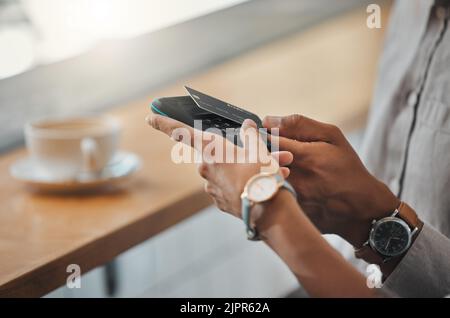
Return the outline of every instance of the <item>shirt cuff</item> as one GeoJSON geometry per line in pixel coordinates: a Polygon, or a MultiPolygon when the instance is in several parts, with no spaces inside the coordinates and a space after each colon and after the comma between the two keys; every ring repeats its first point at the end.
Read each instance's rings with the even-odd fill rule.
{"type": "Polygon", "coordinates": [[[385,281],[382,288],[388,293],[393,293],[401,297],[443,297],[450,294],[450,240],[426,223],[404,257],[385,281]]]}

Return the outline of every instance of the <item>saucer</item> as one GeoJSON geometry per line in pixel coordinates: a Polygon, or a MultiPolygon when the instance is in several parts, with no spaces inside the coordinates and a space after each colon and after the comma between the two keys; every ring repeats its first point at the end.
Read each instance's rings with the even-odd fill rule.
{"type": "Polygon", "coordinates": [[[93,174],[81,173],[73,178],[65,180],[54,178],[40,174],[36,168],[36,164],[31,157],[26,157],[18,160],[10,166],[10,172],[13,177],[27,185],[35,189],[45,191],[68,192],[86,190],[100,187],[106,185],[113,184],[123,180],[133,174],[140,166],[141,161],[137,155],[133,153],[123,151],[119,151],[104,168],[100,172],[93,174]]]}

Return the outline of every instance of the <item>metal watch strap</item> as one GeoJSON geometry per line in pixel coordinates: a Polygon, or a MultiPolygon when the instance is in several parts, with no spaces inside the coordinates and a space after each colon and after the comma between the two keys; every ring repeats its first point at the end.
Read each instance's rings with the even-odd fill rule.
{"type": "MultiPolygon", "coordinates": [[[[398,217],[405,221],[410,227],[412,230],[413,237],[418,231],[422,229],[423,223],[418,217],[414,210],[410,206],[404,202],[401,202],[398,208],[394,212],[392,216],[398,217]]],[[[355,257],[362,259],[369,263],[376,264],[380,265],[386,261],[385,257],[373,249],[367,241],[361,248],[355,249],[355,257]]]]}
{"type": "MultiPolygon", "coordinates": [[[[256,241],[261,239],[257,230],[257,229],[250,224],[251,220],[251,210],[253,203],[245,197],[241,199],[241,208],[243,221],[246,227],[246,231],[248,240],[256,241]]],[[[295,197],[297,197],[296,193],[294,189],[290,183],[283,179],[283,183],[279,189],[284,188],[291,192],[295,197]]],[[[283,178],[282,176],[277,174],[275,178],[283,178]]]]}

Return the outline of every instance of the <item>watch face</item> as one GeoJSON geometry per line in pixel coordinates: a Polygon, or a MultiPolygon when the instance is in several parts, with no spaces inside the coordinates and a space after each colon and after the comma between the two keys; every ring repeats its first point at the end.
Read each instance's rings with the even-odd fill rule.
{"type": "Polygon", "coordinates": [[[248,187],[248,197],[251,201],[256,202],[263,202],[270,199],[278,190],[278,183],[276,179],[272,174],[267,176],[260,176],[252,181],[248,187]]]}
{"type": "Polygon", "coordinates": [[[375,224],[371,233],[369,242],[372,247],[373,248],[383,255],[388,256],[396,256],[401,254],[407,250],[410,244],[411,238],[411,232],[409,226],[401,219],[394,217],[388,217],[379,221],[375,224]]]}

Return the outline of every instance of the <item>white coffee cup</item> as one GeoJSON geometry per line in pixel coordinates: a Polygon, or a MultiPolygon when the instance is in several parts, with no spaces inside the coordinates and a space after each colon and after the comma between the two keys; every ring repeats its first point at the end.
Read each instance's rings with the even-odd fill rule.
{"type": "Polygon", "coordinates": [[[48,118],[30,122],[25,125],[25,141],[34,165],[40,175],[52,180],[71,180],[77,178],[81,175],[94,175],[100,172],[110,162],[117,150],[121,127],[117,119],[106,115],[88,115],[88,116],[57,118],[48,118]]]}

